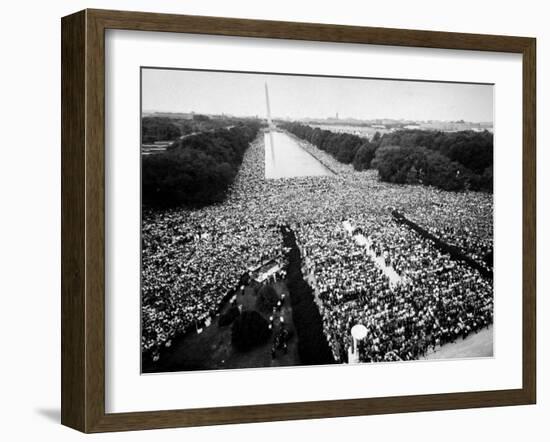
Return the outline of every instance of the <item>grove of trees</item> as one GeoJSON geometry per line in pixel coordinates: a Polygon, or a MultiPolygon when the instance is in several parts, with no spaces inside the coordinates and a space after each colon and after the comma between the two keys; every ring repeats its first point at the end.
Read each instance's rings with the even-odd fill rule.
{"type": "Polygon", "coordinates": [[[158,141],[176,141],[180,136],[193,134],[237,126],[244,123],[246,124],[249,120],[245,118],[230,117],[218,118],[212,118],[207,115],[195,114],[190,118],[184,118],[177,113],[172,115],[152,115],[144,116],[141,121],[142,127],[142,144],[149,144],[158,141]]]}
{"type": "Polygon", "coordinates": [[[330,154],[338,161],[347,164],[352,164],[355,170],[378,169],[380,180],[400,184],[419,184],[435,186],[442,189],[455,191],[468,190],[493,191],[493,134],[487,131],[479,132],[471,131],[451,132],[442,132],[423,130],[400,130],[382,135],[378,133],[370,140],[351,134],[333,132],[296,123],[282,123],[281,127],[299,137],[308,141],[322,150],[330,154]]]}
{"type": "Polygon", "coordinates": [[[370,162],[373,156],[371,153],[373,149],[368,140],[352,134],[342,133],[338,133],[297,123],[284,123],[279,125],[284,129],[303,139],[308,141],[314,145],[330,154],[341,163],[348,164],[353,163],[356,170],[364,170],[370,168],[370,162]],[[361,152],[357,161],[354,161],[359,151],[361,152]]]}
{"type": "Polygon", "coordinates": [[[164,152],[142,157],[142,200],[145,205],[156,207],[185,206],[198,207],[223,201],[229,188],[237,173],[248,145],[256,136],[260,126],[259,122],[251,120],[227,129],[221,129],[194,135],[178,140],[164,152]]]}
{"type": "Polygon", "coordinates": [[[443,132],[420,130],[404,130],[390,133],[384,135],[381,140],[380,146],[390,146],[413,147],[421,146],[446,156],[449,160],[457,162],[468,169],[477,174],[483,174],[488,167],[492,168],[493,162],[493,134],[487,131],[479,132],[471,131],[449,132],[443,132]]]}
{"type": "Polygon", "coordinates": [[[144,117],[142,120],[142,143],[152,143],[156,141],[171,141],[176,139],[183,134],[182,133],[179,127],[173,122],[170,119],[162,117],[144,117]]]}

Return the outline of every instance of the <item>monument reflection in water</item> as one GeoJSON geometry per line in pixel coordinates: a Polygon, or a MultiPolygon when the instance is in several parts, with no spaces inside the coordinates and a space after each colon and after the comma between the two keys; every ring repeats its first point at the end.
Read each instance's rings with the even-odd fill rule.
{"type": "Polygon", "coordinates": [[[310,154],[300,147],[298,143],[290,136],[283,132],[278,131],[272,120],[268,84],[265,84],[266,113],[268,128],[264,135],[265,151],[265,177],[269,179],[284,178],[304,176],[315,176],[330,175],[333,173],[310,154]]]}
{"type": "Polygon", "coordinates": [[[332,172],[328,169],[310,154],[300,147],[298,143],[286,133],[275,131],[268,131],[264,134],[265,148],[265,177],[269,179],[305,176],[315,176],[332,175],[332,172]]]}

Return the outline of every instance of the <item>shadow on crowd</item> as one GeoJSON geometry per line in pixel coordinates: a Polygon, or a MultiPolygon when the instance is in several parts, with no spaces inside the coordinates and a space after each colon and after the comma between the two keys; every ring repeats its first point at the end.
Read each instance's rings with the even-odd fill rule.
{"type": "MultiPolygon", "coordinates": [[[[396,210],[392,210],[392,215],[397,222],[408,226],[422,236],[422,237],[432,241],[439,250],[450,255],[452,259],[463,261],[472,268],[478,271],[482,276],[492,280],[493,278],[493,271],[468,256],[458,247],[447,244],[417,224],[407,218],[396,210]]],[[[493,263],[487,263],[488,265],[493,263]]]]}
{"type": "Polygon", "coordinates": [[[313,291],[304,279],[301,268],[301,257],[294,232],[286,225],[281,228],[284,245],[288,250],[287,286],[289,290],[290,298],[293,314],[293,321],[296,329],[298,340],[298,350],[302,365],[318,365],[331,364],[335,362],[324,332],[322,319],[315,301],[313,291]]]}

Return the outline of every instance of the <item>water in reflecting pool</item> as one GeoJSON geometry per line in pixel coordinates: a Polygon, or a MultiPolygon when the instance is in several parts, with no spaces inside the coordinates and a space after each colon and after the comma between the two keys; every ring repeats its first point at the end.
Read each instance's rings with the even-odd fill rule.
{"type": "Polygon", "coordinates": [[[311,155],[300,147],[287,133],[272,131],[265,133],[264,137],[265,145],[265,175],[267,179],[306,176],[311,176],[332,175],[333,173],[311,155]]]}

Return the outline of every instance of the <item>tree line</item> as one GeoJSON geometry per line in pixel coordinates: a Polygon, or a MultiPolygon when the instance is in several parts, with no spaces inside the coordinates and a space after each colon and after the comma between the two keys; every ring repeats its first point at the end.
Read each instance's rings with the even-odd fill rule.
{"type": "Polygon", "coordinates": [[[347,133],[337,133],[296,123],[282,123],[281,127],[332,155],[337,160],[345,164],[352,164],[355,170],[377,169],[381,180],[398,184],[418,184],[429,185],[449,191],[472,190],[493,192],[493,134],[489,132],[462,131],[453,133],[423,130],[401,130],[381,135],[377,131],[371,140],[347,133]]]}
{"type": "Polygon", "coordinates": [[[159,116],[144,116],[141,121],[142,129],[142,144],[149,144],[158,141],[174,141],[184,135],[188,135],[201,132],[211,131],[238,125],[248,120],[246,119],[233,117],[217,118],[212,118],[207,115],[195,114],[190,118],[184,118],[175,113],[172,117],[163,115],[159,116]]]}
{"type": "Polygon", "coordinates": [[[163,153],[142,157],[142,200],[145,205],[156,207],[188,206],[197,207],[223,201],[229,188],[237,173],[248,145],[256,136],[261,124],[254,120],[248,120],[228,129],[219,129],[209,132],[201,133],[177,140],[163,153]]]}
{"type": "Polygon", "coordinates": [[[153,143],[157,141],[171,141],[176,139],[183,134],[179,127],[172,121],[168,118],[162,117],[144,117],[142,120],[142,143],[146,144],[149,143],[153,143]]]}
{"type": "Polygon", "coordinates": [[[298,123],[281,123],[280,127],[309,142],[316,146],[320,149],[330,154],[338,161],[345,164],[352,164],[356,170],[364,170],[369,169],[376,150],[379,134],[375,143],[372,143],[368,140],[352,134],[344,133],[339,133],[324,129],[316,128],[298,123]]]}

